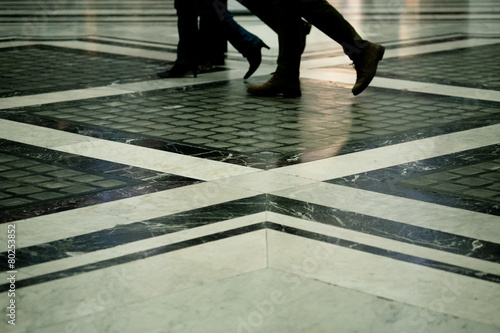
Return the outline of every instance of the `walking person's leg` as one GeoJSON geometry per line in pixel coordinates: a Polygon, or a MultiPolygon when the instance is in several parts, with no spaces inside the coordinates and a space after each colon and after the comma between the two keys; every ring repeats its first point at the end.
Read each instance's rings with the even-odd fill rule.
{"type": "Polygon", "coordinates": [[[198,50],[199,40],[198,15],[194,6],[194,0],[175,0],[175,8],[177,12],[177,22],[179,41],[177,47],[177,58],[173,67],[169,70],[156,74],[162,78],[170,78],[181,77],[191,70],[196,78],[198,62],[197,55],[199,54],[198,50]]]}
{"type": "MultiPolygon", "coordinates": [[[[353,61],[357,74],[357,79],[352,91],[354,95],[358,95],[369,85],[376,73],[378,63],[383,57],[385,50],[383,46],[363,40],[349,22],[330,4],[324,0],[292,0],[298,3],[298,9],[302,14],[304,18],[332,39],[341,45],[346,55],[353,61]]],[[[275,0],[285,6],[289,0],[275,0]]]]}
{"type": "MultiPolygon", "coordinates": [[[[276,73],[269,81],[262,85],[249,86],[248,91],[254,95],[269,96],[295,90],[299,76],[300,56],[297,58],[298,43],[297,32],[292,23],[298,17],[303,17],[343,47],[345,53],[353,60],[357,75],[357,79],[352,91],[355,96],[361,93],[369,84],[375,75],[378,63],[382,58],[385,50],[383,46],[371,43],[362,39],[356,31],[333,6],[324,0],[272,0],[273,4],[280,12],[283,18],[278,29],[281,50],[276,73]],[[281,76],[290,76],[282,81],[281,76]],[[295,82],[291,88],[289,82],[295,82]],[[291,77],[296,77],[292,81],[291,77]]],[[[300,95],[300,93],[290,95],[300,95]]]]}
{"type": "MultiPolygon", "coordinates": [[[[302,20],[300,14],[296,11],[287,9],[286,11],[279,7],[274,6],[274,0],[270,3],[273,6],[271,10],[275,13],[273,19],[271,28],[278,34],[279,46],[279,53],[277,61],[277,68],[271,79],[261,85],[249,85],[248,92],[254,95],[263,96],[271,96],[279,94],[283,94],[287,97],[296,97],[301,95],[299,76],[300,76],[300,66],[301,56],[304,50],[306,37],[310,30],[310,25],[302,20]]],[[[254,6],[258,4],[263,5],[263,0],[246,0],[254,6]]],[[[266,0],[266,5],[269,11],[269,4],[266,0]]],[[[253,9],[257,15],[258,11],[253,9]]]]}
{"type": "Polygon", "coordinates": [[[227,0],[204,0],[212,6],[213,11],[221,22],[225,37],[237,51],[245,57],[249,63],[249,68],[243,79],[249,78],[257,69],[260,65],[262,57],[261,50],[264,47],[269,49],[269,47],[258,37],[248,31],[235,21],[233,16],[227,9],[227,0]]]}

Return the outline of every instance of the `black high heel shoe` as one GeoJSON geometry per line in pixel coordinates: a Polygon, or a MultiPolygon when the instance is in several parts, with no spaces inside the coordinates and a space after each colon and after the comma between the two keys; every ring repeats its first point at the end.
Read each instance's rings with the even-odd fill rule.
{"type": "Polygon", "coordinates": [[[264,48],[271,49],[262,41],[260,41],[260,43],[250,51],[245,56],[250,65],[248,70],[243,79],[247,79],[257,70],[261,63],[262,57],[261,49],[264,47],[264,48]]]}
{"type": "Polygon", "coordinates": [[[181,65],[176,63],[171,69],[164,72],[158,73],[157,74],[158,77],[163,78],[179,78],[185,76],[191,70],[195,79],[197,77],[198,67],[199,66],[195,65],[187,66],[189,65],[181,65]]]}

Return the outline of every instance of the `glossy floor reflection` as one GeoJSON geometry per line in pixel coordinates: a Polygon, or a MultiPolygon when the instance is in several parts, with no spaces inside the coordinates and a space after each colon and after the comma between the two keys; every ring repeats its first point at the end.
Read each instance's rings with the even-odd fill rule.
{"type": "Polygon", "coordinates": [[[171,66],[176,56],[177,30],[173,1],[0,2],[0,239],[5,248],[0,253],[4,281],[0,286],[4,314],[0,326],[3,332],[333,332],[500,332],[499,307],[500,287],[500,101],[498,52],[500,47],[499,18],[495,1],[331,1],[364,37],[388,47],[378,73],[370,87],[357,98],[350,93],[356,74],[339,47],[314,28],[308,38],[301,69],[302,97],[290,99],[248,96],[245,85],[264,82],[275,69],[277,38],[270,29],[232,0],[229,4],[239,22],[272,47],[264,52],[262,65],[252,78],[243,80],[248,64],[229,44],[225,64],[197,77],[158,80],[155,73],[171,66]],[[15,246],[15,263],[6,248],[15,246]]]}

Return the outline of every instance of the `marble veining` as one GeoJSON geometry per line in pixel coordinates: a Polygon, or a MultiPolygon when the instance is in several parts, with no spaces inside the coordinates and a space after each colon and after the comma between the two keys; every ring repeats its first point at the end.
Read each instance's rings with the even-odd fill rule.
{"type": "Polygon", "coordinates": [[[500,262],[500,244],[461,236],[453,234],[406,224],[357,213],[343,211],[338,209],[276,196],[269,196],[269,211],[313,221],[370,234],[403,242],[468,256],[498,263],[500,262]],[[480,242],[481,246],[477,246],[480,242]]]}
{"type": "Polygon", "coordinates": [[[26,204],[0,204],[2,214],[0,221],[2,223],[48,214],[125,198],[199,183],[201,181],[176,175],[90,158],[6,140],[0,140],[0,153],[4,154],[4,167],[0,171],[0,176],[3,180],[2,190],[12,193],[14,186],[21,186],[22,184],[17,185],[13,182],[6,167],[10,165],[28,181],[26,176],[39,177],[42,182],[49,182],[41,187],[45,189],[40,200],[26,204]],[[60,188],[64,189],[72,179],[71,173],[78,184],[82,182],[84,178],[101,180],[95,186],[73,192],[51,195],[55,190],[60,188]],[[6,187],[7,181],[13,184],[6,187]],[[82,175],[76,179],[75,175],[82,175]]]}
{"type": "MultiPolygon", "coordinates": [[[[115,227],[51,242],[19,249],[15,252],[19,260],[18,267],[20,268],[69,257],[74,253],[88,253],[111,248],[149,238],[156,237],[209,224],[227,220],[260,212],[265,211],[265,196],[259,196],[198,209],[129,224],[119,225],[115,227]]],[[[1,252],[0,259],[2,263],[7,262],[7,252],[1,252]]],[[[5,267],[1,269],[6,271],[5,267]]]]}
{"type": "Polygon", "coordinates": [[[337,238],[313,233],[303,230],[292,228],[286,226],[274,225],[272,224],[267,226],[271,229],[283,232],[289,234],[295,235],[312,239],[327,243],[336,245],[354,250],[365,252],[406,262],[442,270],[447,271],[466,276],[473,277],[496,283],[500,283],[500,275],[492,274],[465,268],[432,260],[421,258],[387,250],[352,242],[337,238]]]}
{"type": "MultiPolygon", "coordinates": [[[[16,287],[21,288],[57,279],[65,278],[79,274],[99,270],[104,268],[160,255],[165,253],[172,252],[187,248],[228,238],[262,229],[263,227],[262,223],[245,227],[210,235],[188,240],[181,242],[167,245],[148,250],[130,254],[115,258],[89,264],[83,266],[60,271],[53,273],[26,279],[19,281],[16,287]]],[[[0,285],[0,292],[4,292],[9,290],[9,284],[5,283],[5,284],[0,285]]]]}
{"type": "Polygon", "coordinates": [[[489,191],[485,188],[492,185],[495,181],[495,175],[500,167],[497,163],[500,157],[500,145],[493,145],[479,148],[404,164],[345,177],[329,180],[329,183],[342,185],[410,198],[417,198],[421,200],[448,206],[470,210],[488,214],[500,215],[500,193],[496,194],[495,191],[491,191],[489,196],[483,195],[478,190],[485,189],[485,194],[489,191]],[[484,173],[484,181],[477,180],[473,182],[472,178],[482,177],[484,173]],[[453,178],[457,188],[453,188],[450,182],[453,178]],[[459,185],[461,192],[456,192],[459,185]]]}

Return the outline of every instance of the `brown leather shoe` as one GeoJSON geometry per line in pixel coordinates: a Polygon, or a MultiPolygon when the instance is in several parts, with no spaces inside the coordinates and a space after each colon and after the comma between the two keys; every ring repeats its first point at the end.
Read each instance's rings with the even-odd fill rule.
{"type": "Polygon", "coordinates": [[[298,78],[294,79],[285,79],[280,74],[274,73],[272,77],[265,83],[261,85],[252,85],[248,86],[247,91],[251,94],[257,96],[273,96],[282,94],[285,98],[297,97],[301,96],[300,82],[298,78]]]}
{"type": "Polygon", "coordinates": [[[359,57],[353,60],[357,75],[356,82],[352,89],[352,93],[355,95],[359,95],[370,83],[375,76],[379,60],[382,60],[385,50],[386,49],[382,46],[374,43],[370,43],[362,52],[359,57]]]}

